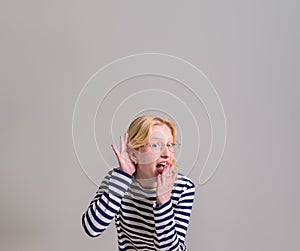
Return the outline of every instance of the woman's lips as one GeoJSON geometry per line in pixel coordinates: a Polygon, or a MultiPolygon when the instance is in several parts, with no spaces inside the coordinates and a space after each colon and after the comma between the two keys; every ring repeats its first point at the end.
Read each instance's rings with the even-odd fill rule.
{"type": "Polygon", "coordinates": [[[169,167],[172,167],[172,163],[171,163],[167,161],[163,161],[163,162],[158,163],[156,167],[156,169],[158,173],[158,174],[162,174],[163,170],[169,167]]]}

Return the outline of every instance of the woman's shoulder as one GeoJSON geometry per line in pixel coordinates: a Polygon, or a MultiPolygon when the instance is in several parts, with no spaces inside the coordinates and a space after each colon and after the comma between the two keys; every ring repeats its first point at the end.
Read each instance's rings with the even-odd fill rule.
{"type": "Polygon", "coordinates": [[[174,186],[176,189],[177,191],[177,189],[184,190],[189,189],[193,189],[195,188],[195,184],[194,183],[190,178],[183,174],[179,173],[178,172],[177,179],[174,184],[174,186]]]}
{"type": "Polygon", "coordinates": [[[118,167],[114,167],[112,168],[106,172],[106,174],[102,180],[102,182],[108,182],[108,180],[109,180],[113,177],[120,175],[123,176],[127,176],[125,177],[130,176],[124,172],[118,167]]]}

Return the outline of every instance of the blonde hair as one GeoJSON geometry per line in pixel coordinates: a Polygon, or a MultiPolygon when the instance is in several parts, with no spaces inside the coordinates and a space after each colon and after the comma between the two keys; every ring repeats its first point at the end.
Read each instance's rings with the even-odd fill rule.
{"type": "MultiPolygon", "coordinates": [[[[150,138],[151,130],[154,125],[160,125],[164,124],[168,126],[170,128],[173,138],[173,142],[176,142],[176,126],[174,122],[170,119],[151,115],[144,115],[133,120],[130,125],[127,132],[128,134],[128,142],[131,148],[136,149],[146,144],[150,138]]],[[[176,164],[176,160],[174,157],[173,164],[176,164]]]]}

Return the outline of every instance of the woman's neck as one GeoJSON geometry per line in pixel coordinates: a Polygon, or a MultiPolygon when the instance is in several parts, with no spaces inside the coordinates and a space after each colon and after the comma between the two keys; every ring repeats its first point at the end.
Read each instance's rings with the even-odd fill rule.
{"type": "Polygon", "coordinates": [[[134,176],[135,176],[135,179],[140,183],[142,187],[148,189],[152,189],[157,187],[157,179],[154,175],[154,177],[147,177],[147,175],[141,173],[137,170],[134,176]]]}

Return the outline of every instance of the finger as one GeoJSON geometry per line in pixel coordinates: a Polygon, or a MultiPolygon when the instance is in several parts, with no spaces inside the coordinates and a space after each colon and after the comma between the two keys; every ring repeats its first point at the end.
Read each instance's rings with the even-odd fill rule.
{"type": "Polygon", "coordinates": [[[120,150],[122,154],[124,151],[125,146],[124,145],[124,135],[121,135],[120,138],[120,150]]]}
{"type": "Polygon", "coordinates": [[[165,183],[168,177],[167,178],[168,174],[168,168],[164,168],[164,169],[161,175],[163,177],[161,178],[163,185],[165,183]]]}
{"type": "Polygon", "coordinates": [[[174,181],[177,180],[177,174],[178,176],[177,172],[174,172],[173,175],[173,177],[172,177],[174,181]]]}
{"type": "Polygon", "coordinates": [[[128,135],[127,131],[124,135],[124,151],[125,151],[129,153],[129,149],[128,144],[129,144],[128,139],[128,135]]]}
{"type": "Polygon", "coordinates": [[[166,169],[166,177],[169,178],[171,177],[171,169],[172,168],[168,167],[166,169]]]}
{"type": "Polygon", "coordinates": [[[126,142],[125,140],[126,144],[126,147],[127,151],[132,148],[132,147],[128,139],[128,134],[126,131],[126,142]]]}
{"type": "Polygon", "coordinates": [[[161,177],[160,173],[157,177],[157,187],[160,187],[161,185],[161,177]]]}
{"type": "Polygon", "coordinates": [[[126,131],[125,136],[125,144],[127,147],[128,141],[128,133],[126,131]]]}
{"type": "Polygon", "coordinates": [[[120,157],[120,154],[118,150],[117,149],[114,144],[111,144],[111,146],[115,154],[119,161],[120,157]]]}
{"type": "Polygon", "coordinates": [[[167,173],[167,167],[164,167],[162,173],[161,172],[162,177],[165,177],[167,173]]]}
{"type": "Polygon", "coordinates": [[[128,152],[127,142],[128,143],[127,141],[128,139],[128,135],[126,132],[122,137],[122,152],[128,152]]]}

